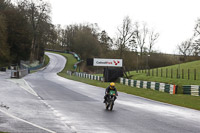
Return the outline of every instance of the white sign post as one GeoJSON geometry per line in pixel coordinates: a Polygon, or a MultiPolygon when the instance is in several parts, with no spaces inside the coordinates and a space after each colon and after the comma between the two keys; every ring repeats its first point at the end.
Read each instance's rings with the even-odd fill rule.
{"type": "Polygon", "coordinates": [[[123,60],[121,59],[106,59],[98,58],[94,58],[93,62],[93,66],[99,66],[114,67],[122,67],[123,65],[123,60]]]}

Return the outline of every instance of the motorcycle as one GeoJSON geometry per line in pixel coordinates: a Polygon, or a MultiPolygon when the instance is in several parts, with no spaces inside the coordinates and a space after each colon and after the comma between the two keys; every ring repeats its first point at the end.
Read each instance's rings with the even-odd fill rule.
{"type": "Polygon", "coordinates": [[[113,91],[111,90],[108,95],[107,98],[106,103],[105,101],[106,110],[108,110],[112,111],[114,104],[114,100],[115,102],[116,96],[115,91],[113,91]]]}

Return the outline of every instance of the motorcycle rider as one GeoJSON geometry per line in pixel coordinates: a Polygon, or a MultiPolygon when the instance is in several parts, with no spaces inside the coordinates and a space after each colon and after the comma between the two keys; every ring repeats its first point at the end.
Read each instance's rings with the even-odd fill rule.
{"type": "MultiPolygon", "coordinates": [[[[117,90],[115,86],[115,83],[113,82],[112,81],[108,87],[107,87],[105,91],[104,102],[102,103],[105,103],[109,94],[110,90],[111,90],[115,91],[115,95],[118,96],[118,94],[117,90]]],[[[115,98],[116,100],[116,97],[115,98]]]]}

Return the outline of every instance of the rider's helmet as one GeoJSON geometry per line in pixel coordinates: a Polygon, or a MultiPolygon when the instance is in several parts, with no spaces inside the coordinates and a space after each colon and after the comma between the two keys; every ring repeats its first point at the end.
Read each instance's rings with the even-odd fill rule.
{"type": "Polygon", "coordinates": [[[110,83],[110,88],[113,89],[114,89],[115,83],[113,82],[110,83]]]}

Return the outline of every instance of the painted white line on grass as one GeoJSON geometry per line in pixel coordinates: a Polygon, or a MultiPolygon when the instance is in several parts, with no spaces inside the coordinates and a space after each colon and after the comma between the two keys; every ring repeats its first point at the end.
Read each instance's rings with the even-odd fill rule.
{"type": "Polygon", "coordinates": [[[23,122],[33,126],[46,131],[50,133],[56,133],[56,132],[48,129],[35,124],[22,119],[12,115],[13,114],[10,114],[0,109],[0,113],[1,112],[5,114],[10,117],[11,117],[15,119],[23,122]]]}

